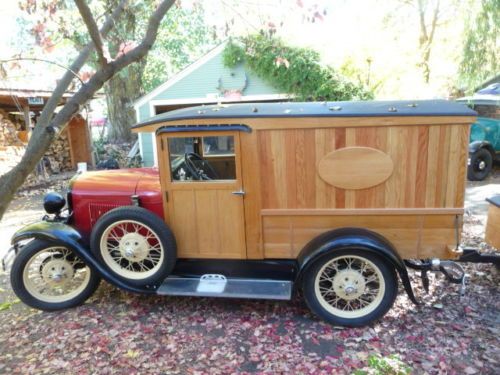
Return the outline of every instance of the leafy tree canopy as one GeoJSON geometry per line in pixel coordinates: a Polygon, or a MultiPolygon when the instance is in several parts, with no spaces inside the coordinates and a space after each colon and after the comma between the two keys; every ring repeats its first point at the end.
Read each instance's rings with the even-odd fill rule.
{"type": "Polygon", "coordinates": [[[268,82],[274,87],[286,93],[294,95],[295,100],[304,101],[318,101],[365,100],[373,98],[373,93],[362,84],[349,79],[343,76],[329,66],[323,66],[320,62],[320,56],[316,51],[306,48],[293,47],[285,44],[281,39],[258,34],[236,39],[230,40],[225,49],[223,55],[224,64],[228,67],[233,67],[240,63],[244,63],[254,73],[268,82]]]}
{"type": "Polygon", "coordinates": [[[461,83],[464,87],[466,91],[471,92],[480,84],[490,78],[500,73],[500,47],[499,43],[500,29],[500,0],[481,0],[478,12],[475,17],[471,17],[467,23],[465,29],[463,52],[459,71],[461,83]]]}

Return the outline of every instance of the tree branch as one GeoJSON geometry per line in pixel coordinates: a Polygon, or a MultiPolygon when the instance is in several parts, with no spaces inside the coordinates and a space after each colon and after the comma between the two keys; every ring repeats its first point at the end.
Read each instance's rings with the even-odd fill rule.
{"type": "Polygon", "coordinates": [[[137,61],[144,57],[148,53],[155,41],[157,36],[160,23],[166,13],[175,2],[175,0],[163,0],[158,6],[154,13],[150,16],[145,34],[139,45],[130,51],[120,57],[113,62],[116,67],[119,70],[133,62],[137,61]]]}
{"type": "Polygon", "coordinates": [[[438,0],[435,7],[433,14],[432,24],[431,25],[431,29],[429,37],[429,44],[431,44],[433,40],[435,32],[437,26],[437,22],[439,17],[440,3],[440,1],[438,0]]]}
{"type": "Polygon", "coordinates": [[[57,127],[61,124],[67,123],[70,119],[100,88],[119,71],[132,63],[137,61],[144,57],[150,50],[156,39],[161,21],[166,13],[175,2],[175,0],[163,0],[158,6],[149,19],[147,28],[144,36],[139,45],[110,63],[98,70],[85,85],[80,88],[77,92],[66,104],[56,116],[52,122],[53,126],[57,127]]]}
{"type": "Polygon", "coordinates": [[[108,62],[104,55],[103,45],[103,41],[98,27],[86,0],[75,0],[75,3],[86,26],[90,36],[94,44],[100,65],[105,66],[108,62]]]}
{"type": "MultiPolygon", "coordinates": [[[[62,97],[70,85],[74,78],[74,72],[78,73],[87,60],[94,46],[94,43],[89,43],[84,47],[83,47],[80,53],[63,76],[58,82],[55,89],[45,105],[38,121],[39,126],[35,127],[34,133],[46,130],[40,128],[48,125],[52,116],[62,97]]],[[[120,2],[111,15],[108,16],[100,31],[101,35],[106,36],[114,26],[116,21],[124,10],[128,0],[121,0],[120,2]]],[[[28,150],[30,147],[31,141],[28,145],[28,150]]]]}

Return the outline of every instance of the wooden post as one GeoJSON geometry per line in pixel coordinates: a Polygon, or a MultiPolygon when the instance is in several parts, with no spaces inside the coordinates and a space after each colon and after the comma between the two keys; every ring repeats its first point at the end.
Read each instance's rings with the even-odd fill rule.
{"type": "Polygon", "coordinates": [[[29,136],[31,133],[31,126],[30,115],[30,111],[29,104],[27,104],[23,107],[23,111],[25,123],[25,129],[28,133],[29,136]]]}

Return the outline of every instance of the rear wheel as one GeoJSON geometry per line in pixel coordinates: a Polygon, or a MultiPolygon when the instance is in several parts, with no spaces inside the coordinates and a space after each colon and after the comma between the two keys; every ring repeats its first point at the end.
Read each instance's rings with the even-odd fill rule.
{"type": "Polygon", "coordinates": [[[11,271],[11,285],[16,295],[26,304],[35,308],[48,311],[57,310],[73,307],[81,304],[92,295],[99,285],[100,279],[96,273],[78,258],[74,252],[58,242],[49,242],[38,240],[34,240],[22,248],[15,259],[11,271]]]}
{"type": "Polygon", "coordinates": [[[139,207],[121,207],[108,212],[100,218],[93,229],[91,239],[91,247],[94,254],[105,266],[119,278],[133,285],[140,286],[157,284],[164,280],[173,269],[176,259],[176,244],[172,233],[162,220],[151,212],[139,207]]]}
{"type": "Polygon", "coordinates": [[[482,148],[470,155],[470,163],[467,172],[467,176],[470,181],[481,181],[485,179],[490,173],[492,169],[493,163],[493,156],[486,148],[482,148]]]}
{"type": "Polygon", "coordinates": [[[397,295],[397,276],[395,270],[383,260],[377,256],[362,250],[350,250],[348,251],[337,251],[333,253],[319,258],[309,267],[304,276],[303,285],[304,293],[307,304],[314,313],[331,324],[346,326],[363,326],[383,316],[392,306],[397,295]]]}

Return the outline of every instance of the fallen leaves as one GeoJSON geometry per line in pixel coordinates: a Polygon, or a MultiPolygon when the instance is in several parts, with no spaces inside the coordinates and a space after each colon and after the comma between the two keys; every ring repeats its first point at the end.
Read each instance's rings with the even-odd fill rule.
{"type": "MultiPolygon", "coordinates": [[[[313,317],[300,296],[285,302],[205,298],[159,297],[135,295],[120,291],[103,283],[95,295],[81,307],[53,313],[46,313],[31,309],[20,303],[12,304],[0,314],[0,373],[82,374],[207,374],[256,373],[350,374],[359,369],[369,369],[370,360],[374,366],[410,366],[415,374],[497,374],[500,367],[500,351],[498,338],[500,334],[500,301],[498,289],[500,278],[491,265],[465,265],[470,278],[465,296],[460,298],[457,285],[449,284],[442,278],[431,275],[430,293],[426,294],[416,273],[410,274],[415,291],[423,303],[420,307],[413,306],[401,288],[396,304],[381,321],[364,328],[333,327],[313,317]]],[[[0,274],[0,301],[12,301],[13,297],[7,275],[0,274]]],[[[464,236],[465,244],[490,251],[466,225],[464,236]]]]}

